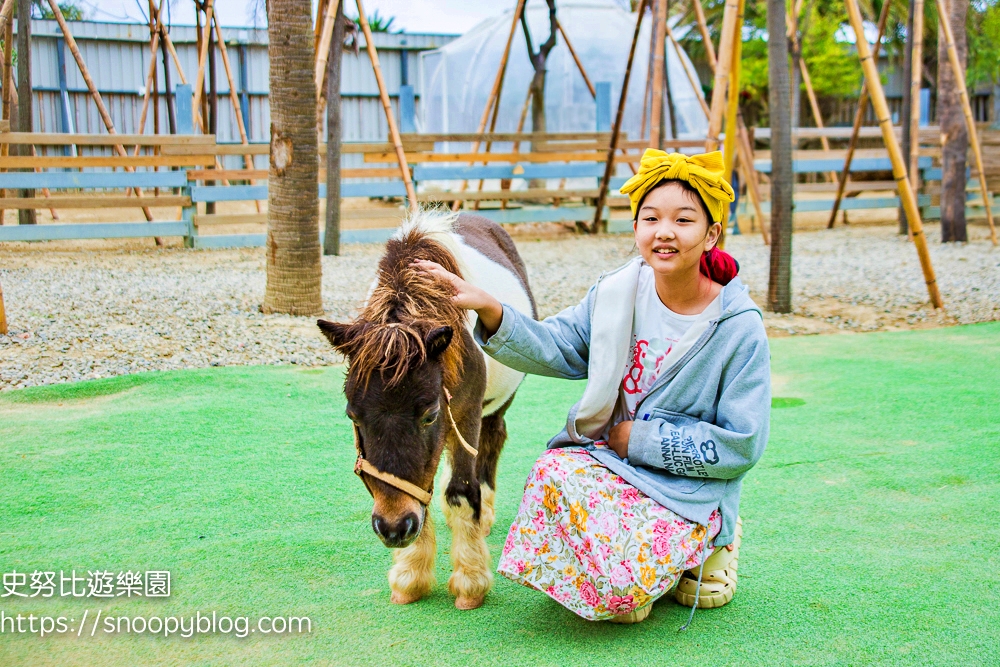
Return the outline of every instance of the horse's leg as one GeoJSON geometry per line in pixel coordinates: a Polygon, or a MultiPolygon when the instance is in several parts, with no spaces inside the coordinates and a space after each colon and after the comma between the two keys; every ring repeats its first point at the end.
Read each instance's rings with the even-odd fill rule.
{"type": "Polygon", "coordinates": [[[476,461],[477,471],[477,477],[480,481],[482,502],[481,521],[484,536],[488,536],[495,520],[495,494],[498,459],[507,438],[507,434],[504,417],[505,413],[513,401],[513,394],[495,413],[483,418],[480,436],[479,449],[479,454],[476,461]]]}
{"type": "Polygon", "coordinates": [[[396,604],[407,604],[417,601],[429,593],[435,582],[434,573],[434,562],[436,550],[436,542],[433,522],[428,508],[422,529],[415,542],[406,548],[393,550],[394,563],[388,574],[391,592],[391,601],[396,604]]]}
{"type": "MultiPolygon", "coordinates": [[[[476,461],[450,434],[449,439],[451,475],[441,503],[448,525],[452,531],[452,542],[451,557],[453,573],[449,580],[449,590],[456,598],[455,607],[465,610],[479,608],[492,584],[492,565],[481,522],[482,510],[482,500],[480,484],[476,476],[476,461]]],[[[472,419],[467,419],[458,425],[470,443],[475,447],[480,438],[468,437],[472,431],[479,431],[479,423],[475,423],[473,428],[466,427],[472,419]]]]}

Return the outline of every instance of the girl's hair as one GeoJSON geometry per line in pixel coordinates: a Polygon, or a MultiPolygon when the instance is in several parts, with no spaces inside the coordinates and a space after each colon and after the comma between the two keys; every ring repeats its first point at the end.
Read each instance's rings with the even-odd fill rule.
{"type": "MultiPolygon", "coordinates": [[[[716,245],[709,251],[703,254],[700,261],[700,271],[715,282],[726,285],[738,274],[739,268],[738,263],[732,255],[718,248],[718,243],[723,240],[725,232],[725,226],[723,225],[716,245]]],[[[667,184],[676,183],[696,200],[710,225],[713,224],[712,217],[698,191],[685,180],[675,179],[664,179],[648,190],[639,201],[636,207],[636,217],[633,221],[637,221],[639,211],[646,197],[653,191],[667,184]]]]}

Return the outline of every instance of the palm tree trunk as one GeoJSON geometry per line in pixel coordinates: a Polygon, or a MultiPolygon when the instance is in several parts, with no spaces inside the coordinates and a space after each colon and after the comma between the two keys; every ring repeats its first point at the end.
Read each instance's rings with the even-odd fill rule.
{"type": "Polygon", "coordinates": [[[322,313],[321,288],[321,263],[318,220],[318,141],[315,112],[316,86],[314,79],[314,34],[309,0],[270,0],[268,18],[270,71],[269,76],[269,96],[271,116],[270,166],[268,188],[268,225],[266,251],[267,283],[262,309],[264,313],[283,313],[306,316],[322,313]]]}
{"type": "Polygon", "coordinates": [[[774,312],[783,313],[791,312],[792,201],[793,187],[791,118],[790,107],[790,82],[788,41],[784,39],[786,22],[786,9],[784,0],[767,0],[767,21],[769,34],[773,37],[768,41],[769,90],[769,113],[771,132],[771,246],[768,294],[768,309],[774,312]]]}
{"type": "MultiPolygon", "coordinates": [[[[969,147],[969,137],[955,76],[949,60],[943,31],[939,26],[938,53],[938,117],[942,141],[941,225],[942,242],[966,242],[967,236],[965,211],[966,195],[966,160],[969,147]]],[[[940,17],[940,21],[949,20],[953,30],[957,55],[964,68],[967,61],[967,45],[966,18],[969,0],[949,0],[949,17],[940,17]]]]}

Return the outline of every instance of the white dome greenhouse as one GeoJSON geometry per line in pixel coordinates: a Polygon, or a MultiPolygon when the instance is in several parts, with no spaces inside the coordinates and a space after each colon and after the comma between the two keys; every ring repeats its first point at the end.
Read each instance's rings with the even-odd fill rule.
{"type": "MultiPolygon", "coordinates": [[[[441,48],[421,54],[422,83],[421,130],[426,133],[476,132],[498,69],[513,18],[513,8],[500,16],[482,22],[463,36],[441,48]]],[[[618,102],[636,17],[612,0],[566,0],[557,4],[557,16],[592,83],[607,82],[611,83],[612,119],[618,102]]],[[[596,127],[596,106],[561,34],[548,57],[545,93],[546,129],[550,132],[594,131],[596,127]]],[[[522,28],[517,28],[502,91],[496,132],[515,132],[533,74],[522,28]]],[[[682,138],[705,137],[708,123],[676,52],[668,40],[666,46],[668,73],[678,135],[682,138]]],[[[644,93],[650,61],[651,16],[644,19],[632,71],[622,129],[632,139],[639,139],[644,93]]],[[[549,37],[548,9],[544,0],[529,0],[525,10],[534,49],[549,37]]],[[[531,131],[530,112],[524,130],[531,131]]],[[[670,132],[669,118],[666,122],[666,137],[670,132]]]]}

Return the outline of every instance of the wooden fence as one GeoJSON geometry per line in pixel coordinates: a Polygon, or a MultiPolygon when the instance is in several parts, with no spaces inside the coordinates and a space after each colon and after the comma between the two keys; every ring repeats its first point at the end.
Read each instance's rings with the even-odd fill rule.
{"type": "MultiPolygon", "coordinates": [[[[188,247],[228,247],[264,245],[268,172],[262,169],[221,169],[223,157],[268,155],[268,144],[219,144],[212,135],[80,135],[4,132],[0,129],[0,189],[17,195],[0,198],[0,209],[106,210],[108,219],[91,222],[60,221],[49,224],[0,226],[0,241],[152,237],[182,237],[188,247]],[[144,221],[113,221],[112,209],[141,209],[144,221]],[[101,147],[112,155],[85,155],[85,147],[101,147]]],[[[508,133],[427,135],[403,134],[403,145],[420,202],[471,209],[499,223],[553,222],[573,225],[592,221],[610,139],[608,132],[564,134],[516,134],[508,133]],[[482,142],[486,152],[472,152],[468,146],[482,142]]],[[[362,155],[365,167],[341,170],[341,233],[343,242],[374,242],[386,239],[405,215],[405,191],[391,143],[343,143],[342,152],[362,155]]],[[[852,178],[842,210],[897,208],[895,184],[884,176],[891,169],[885,149],[857,150],[851,166],[852,178]]],[[[844,150],[796,151],[793,166],[802,181],[797,187],[796,212],[830,211],[836,184],[822,181],[827,173],[844,169],[844,150]]],[[[918,201],[927,220],[939,216],[940,146],[936,127],[922,132],[921,177],[925,185],[918,201]]],[[[615,160],[621,167],[608,185],[613,194],[636,168],[645,143],[622,138],[615,160]]],[[[602,214],[609,231],[631,230],[627,197],[611,195],[602,214]]],[[[765,181],[770,171],[770,153],[762,149],[755,154],[755,169],[765,181]]],[[[981,197],[970,187],[969,216],[983,216],[981,197]]],[[[803,139],[821,131],[836,140],[844,128],[797,130],[803,139]]],[[[672,149],[699,148],[701,140],[670,141],[672,149]]],[[[983,132],[983,144],[1000,147],[1000,132],[983,132]]],[[[319,197],[326,201],[325,170],[320,170],[319,197]]],[[[988,158],[986,170],[1000,170],[1000,159],[988,158]]],[[[767,141],[767,132],[757,131],[757,139],[767,141]]],[[[770,203],[764,200],[761,211],[767,215],[770,203]]],[[[321,163],[327,147],[320,145],[321,163]]]]}

